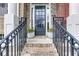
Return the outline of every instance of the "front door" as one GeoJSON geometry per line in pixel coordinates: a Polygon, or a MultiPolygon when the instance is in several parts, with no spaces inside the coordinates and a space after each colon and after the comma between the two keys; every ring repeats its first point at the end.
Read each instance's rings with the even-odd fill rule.
{"type": "Polygon", "coordinates": [[[45,22],[46,18],[46,13],[45,6],[35,6],[35,35],[45,35],[45,28],[46,30],[45,26],[46,28],[45,24],[46,20],[45,22]]]}

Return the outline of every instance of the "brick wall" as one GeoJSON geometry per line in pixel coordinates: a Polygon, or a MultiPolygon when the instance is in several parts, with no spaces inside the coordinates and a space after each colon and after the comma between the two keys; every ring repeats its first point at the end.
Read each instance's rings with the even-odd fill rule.
{"type": "Polygon", "coordinates": [[[52,16],[57,14],[57,10],[56,3],[51,3],[51,14],[52,16]]]}
{"type": "Polygon", "coordinates": [[[58,3],[56,7],[57,7],[57,12],[56,16],[60,17],[64,17],[65,25],[66,27],[66,19],[69,15],[69,4],[67,3],[58,3]]]}
{"type": "Polygon", "coordinates": [[[57,12],[57,16],[63,17],[67,18],[65,17],[69,16],[69,5],[66,3],[59,3],[57,9],[58,7],[57,12]]]}

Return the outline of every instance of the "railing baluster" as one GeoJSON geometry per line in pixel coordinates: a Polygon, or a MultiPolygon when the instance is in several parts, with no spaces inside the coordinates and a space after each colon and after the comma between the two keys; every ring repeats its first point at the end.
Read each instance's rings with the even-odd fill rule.
{"type": "MultiPolygon", "coordinates": [[[[63,43],[62,39],[63,35],[60,39],[61,39],[61,56],[63,56],[63,44],[62,41],[63,43]]],[[[61,34],[60,33],[60,35],[61,35],[61,34]]]]}
{"type": "Polygon", "coordinates": [[[0,57],[1,55],[1,44],[0,46],[0,57]]]}
{"type": "Polygon", "coordinates": [[[59,53],[59,40],[58,29],[56,29],[55,38],[56,45],[57,47],[56,47],[59,53]],[[57,44],[57,42],[58,43],[58,47],[57,44]],[[58,38],[58,42],[57,41],[58,38]],[[57,35],[57,36],[56,37],[56,35],[57,35]]]}
{"type": "Polygon", "coordinates": [[[25,30],[25,26],[23,29],[23,47],[24,49],[25,41],[25,32],[24,34],[25,30]]]}
{"type": "MultiPolygon", "coordinates": [[[[59,42],[58,44],[59,40],[59,37],[56,38],[56,42],[57,50],[59,47],[59,42]]],[[[58,30],[57,31],[58,33],[58,30]]],[[[57,35],[58,37],[58,34],[57,35]]],[[[59,53],[59,50],[58,51],[59,53]]]]}
{"type": "Polygon", "coordinates": [[[74,56],[74,41],[71,37],[71,55],[74,56]]]}
{"type": "Polygon", "coordinates": [[[77,56],[79,56],[79,48],[78,46],[77,52],[77,56]]]}
{"type": "Polygon", "coordinates": [[[24,28],[24,36],[25,42],[24,43],[28,42],[26,40],[27,33],[26,32],[26,27],[27,26],[26,19],[25,20],[25,24],[26,26],[25,25],[24,28]]]}
{"type": "Polygon", "coordinates": [[[64,53],[63,51],[65,57],[65,45],[66,35],[64,35],[64,40],[63,38],[64,42],[64,53]]]}
{"type": "Polygon", "coordinates": [[[21,30],[19,33],[19,54],[20,56],[21,46],[21,30]]]}
{"type": "MultiPolygon", "coordinates": [[[[20,56],[20,31],[18,34],[19,38],[18,36],[19,40],[18,41],[19,46],[18,44],[19,48],[18,46],[19,54],[20,56]]],[[[19,28],[19,30],[20,30],[20,29],[19,28]]]]}
{"type": "Polygon", "coordinates": [[[60,50],[60,39],[61,41],[60,36],[60,29],[56,29],[58,30],[57,35],[58,33],[58,40],[57,44],[58,42],[58,47],[59,55],[61,55],[60,50]]]}
{"type": "Polygon", "coordinates": [[[6,40],[6,56],[9,56],[9,36],[6,40]]]}
{"type": "Polygon", "coordinates": [[[14,39],[14,56],[16,56],[16,36],[14,39]]]}
{"type": "MultiPolygon", "coordinates": [[[[13,40],[11,38],[11,56],[13,56],[13,40]]],[[[11,35],[11,37],[12,37],[12,36],[11,35]]]]}
{"type": "Polygon", "coordinates": [[[67,38],[67,57],[69,54],[69,47],[68,40],[68,36],[67,38]]]}
{"type": "Polygon", "coordinates": [[[17,57],[18,55],[18,32],[17,34],[17,57]]]}
{"type": "Polygon", "coordinates": [[[19,49],[21,49],[20,53],[22,50],[22,29],[21,32],[21,48],[19,49]]]}
{"type": "Polygon", "coordinates": [[[0,56],[2,56],[1,48],[1,44],[0,47],[0,56]]]}
{"type": "MultiPolygon", "coordinates": [[[[23,35],[23,31],[24,27],[23,26],[22,33],[22,47],[23,49],[23,47],[24,41],[23,43],[24,40],[23,35]]],[[[20,50],[22,51],[22,49],[20,50]]]]}
{"type": "Polygon", "coordinates": [[[62,42],[62,56],[64,56],[64,34],[65,34],[63,30],[62,42]]]}

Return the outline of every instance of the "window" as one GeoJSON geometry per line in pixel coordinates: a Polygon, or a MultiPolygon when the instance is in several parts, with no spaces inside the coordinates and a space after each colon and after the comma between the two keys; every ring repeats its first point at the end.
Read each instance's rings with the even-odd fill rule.
{"type": "Polygon", "coordinates": [[[6,3],[0,3],[0,16],[5,16],[3,15],[8,13],[8,4],[6,3]]]}
{"type": "Polygon", "coordinates": [[[45,18],[45,7],[43,6],[36,6],[36,11],[35,9],[36,15],[36,20],[39,20],[40,18],[40,20],[45,18]]]}
{"type": "Polygon", "coordinates": [[[0,7],[5,8],[5,3],[0,3],[0,7]]]}

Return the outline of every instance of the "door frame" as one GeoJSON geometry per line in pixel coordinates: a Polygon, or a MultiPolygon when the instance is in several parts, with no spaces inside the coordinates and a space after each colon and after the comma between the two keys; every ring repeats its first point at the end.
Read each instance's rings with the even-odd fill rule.
{"type": "Polygon", "coordinates": [[[46,11],[46,15],[45,24],[46,26],[45,29],[46,27],[45,31],[45,35],[47,35],[47,22],[48,22],[50,17],[48,13],[49,9],[49,3],[30,3],[30,18],[31,20],[31,15],[33,18],[33,28],[35,31],[35,6],[45,6],[46,11]],[[32,16],[31,13],[31,9],[33,9],[33,14],[32,16]],[[48,17],[49,17],[49,18],[48,19],[48,17]]]}
{"type": "MultiPolygon", "coordinates": [[[[44,35],[46,35],[46,6],[44,5],[35,5],[35,7],[38,6],[44,6],[45,8],[44,7],[45,11],[44,10],[45,14],[45,21],[44,19],[45,23],[45,30],[43,31],[45,31],[44,35]]],[[[36,22],[36,8],[35,10],[35,24],[36,22]]],[[[36,24],[35,26],[35,33],[36,31],[36,24]]],[[[36,33],[35,34],[36,36],[36,33]]]]}

